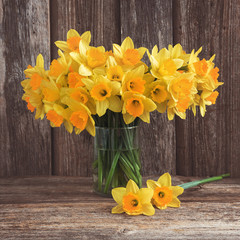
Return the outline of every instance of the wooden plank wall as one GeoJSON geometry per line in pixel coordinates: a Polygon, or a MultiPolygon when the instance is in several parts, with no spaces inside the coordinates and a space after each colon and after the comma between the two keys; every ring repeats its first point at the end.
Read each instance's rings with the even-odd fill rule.
{"type": "Polygon", "coordinates": [[[21,99],[23,92],[20,82],[24,79],[23,71],[29,64],[34,65],[37,56],[40,52],[45,56],[46,62],[46,68],[50,61],[50,38],[49,9],[48,0],[39,1],[31,0],[0,0],[0,96],[0,176],[35,175],[44,175],[51,174],[51,130],[47,121],[34,121],[34,115],[29,113],[26,109],[26,104],[21,99]]]}
{"type": "Polygon", "coordinates": [[[239,63],[240,55],[240,49],[237,44],[240,40],[240,1],[234,0],[203,1],[179,0],[173,0],[174,12],[174,19],[173,23],[174,27],[174,43],[180,42],[186,50],[197,49],[203,45],[203,50],[201,56],[209,59],[216,52],[215,64],[220,68],[220,80],[224,82],[223,86],[219,88],[219,97],[216,105],[209,107],[204,118],[202,118],[199,113],[195,119],[190,113],[185,121],[178,118],[176,122],[177,148],[177,173],[181,175],[189,175],[198,176],[220,174],[223,172],[230,172],[234,176],[240,176],[240,163],[239,159],[240,149],[239,145],[240,131],[240,102],[238,98],[240,91],[240,83],[239,79],[240,73],[239,63]]]}
{"type": "Polygon", "coordinates": [[[161,48],[171,44],[181,43],[187,51],[203,46],[203,57],[209,58],[212,54],[216,52],[216,63],[221,72],[220,80],[225,82],[224,86],[220,88],[220,96],[216,105],[209,107],[205,119],[197,115],[194,119],[192,114],[188,114],[187,120],[181,120],[177,118],[173,121],[168,121],[165,114],[161,115],[157,113],[151,114],[151,125],[141,124],[141,138],[143,171],[143,175],[160,174],[167,171],[173,174],[200,176],[221,174],[227,172],[231,172],[232,176],[240,177],[240,150],[238,142],[240,135],[240,101],[238,97],[240,90],[239,83],[240,69],[238,65],[240,58],[240,49],[237,44],[240,40],[239,22],[240,18],[240,2],[236,0],[205,0],[201,1],[193,0],[48,0],[41,1],[32,0],[0,0],[0,70],[1,74],[0,83],[0,138],[1,142],[0,157],[0,176],[51,175],[91,176],[92,150],[93,139],[85,132],[78,136],[66,132],[64,128],[51,129],[46,121],[34,120],[34,116],[26,108],[26,104],[20,99],[23,93],[20,83],[24,76],[22,71],[29,63],[33,65],[38,53],[42,53],[46,61],[46,68],[52,58],[57,58],[57,49],[54,45],[54,40],[66,40],[66,32],[73,27],[81,33],[87,30],[92,31],[92,45],[103,45],[109,50],[112,43],[120,43],[127,36],[133,37],[136,47],[144,46],[150,49],[156,44],[161,48]]]}

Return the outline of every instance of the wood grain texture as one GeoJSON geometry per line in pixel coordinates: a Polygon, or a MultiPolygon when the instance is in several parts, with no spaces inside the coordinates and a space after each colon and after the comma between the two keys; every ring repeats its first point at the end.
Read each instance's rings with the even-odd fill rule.
{"type": "MultiPolygon", "coordinates": [[[[112,43],[118,43],[120,39],[119,20],[119,1],[115,0],[94,0],[90,1],[84,0],[80,1],[74,0],[69,1],[65,0],[51,0],[51,14],[52,18],[51,25],[51,37],[52,43],[57,40],[66,40],[67,31],[72,28],[76,29],[80,33],[90,30],[92,34],[92,38],[91,45],[96,46],[103,45],[107,49],[112,49],[112,43]]],[[[64,128],[59,129],[54,129],[53,139],[54,145],[54,164],[53,162],[54,169],[53,174],[59,175],[86,176],[91,176],[93,156],[93,138],[85,131],[79,135],[72,134],[68,134],[64,128]]],[[[52,56],[56,58],[56,47],[52,46],[52,56]]]]}
{"type": "MultiPolygon", "coordinates": [[[[155,44],[160,48],[166,47],[172,43],[172,1],[156,0],[144,1],[146,0],[132,0],[128,1],[121,1],[121,36],[122,40],[129,35],[133,40],[137,48],[143,46],[151,50],[155,44]]],[[[167,171],[171,173],[175,174],[176,170],[176,151],[175,128],[175,121],[168,121],[166,114],[161,114],[157,112],[151,114],[151,124],[142,123],[140,131],[142,165],[143,175],[156,174],[160,174],[167,171]]],[[[146,55],[144,60],[148,61],[146,55]]]]}
{"type": "MultiPolygon", "coordinates": [[[[1,179],[0,188],[0,228],[1,238],[6,240],[23,239],[97,239],[197,239],[202,240],[207,239],[215,240],[240,239],[240,201],[239,197],[240,191],[240,179],[226,179],[222,181],[205,185],[187,190],[179,197],[182,203],[180,208],[169,208],[165,210],[160,210],[156,209],[155,215],[150,217],[144,216],[129,216],[125,214],[111,214],[111,208],[117,204],[110,198],[104,198],[99,196],[92,192],[91,186],[92,182],[89,178],[70,177],[36,177],[32,178],[15,178],[1,179]]],[[[175,183],[179,183],[192,180],[192,178],[174,177],[173,179],[175,183]]]]}
{"type": "Polygon", "coordinates": [[[47,0],[37,2],[33,0],[0,0],[0,70],[1,74],[0,83],[0,176],[31,175],[46,175],[51,173],[51,152],[50,129],[48,124],[44,121],[36,121],[33,114],[27,110],[26,103],[22,101],[23,90],[20,83],[24,78],[23,70],[30,64],[35,66],[35,61],[38,54],[42,53],[48,65],[50,56],[49,46],[50,42],[49,27],[49,5],[47,0]]]}
{"type": "Polygon", "coordinates": [[[174,29],[174,43],[180,42],[187,51],[196,50],[202,46],[203,50],[201,57],[208,59],[216,52],[215,64],[220,68],[220,76],[219,81],[223,81],[224,85],[219,88],[219,96],[215,105],[208,107],[204,119],[199,114],[194,118],[192,114],[188,114],[187,120],[176,119],[177,147],[177,174],[184,175],[199,175],[197,176],[221,174],[230,171],[233,176],[240,177],[240,164],[239,157],[240,153],[239,142],[240,130],[239,126],[240,122],[240,100],[238,96],[240,91],[239,79],[240,71],[239,65],[240,51],[238,44],[240,40],[240,32],[239,28],[240,20],[240,2],[235,0],[227,1],[223,0],[215,1],[206,0],[202,1],[193,1],[185,0],[183,1],[173,0],[173,9],[174,19],[173,23],[174,29]]]}

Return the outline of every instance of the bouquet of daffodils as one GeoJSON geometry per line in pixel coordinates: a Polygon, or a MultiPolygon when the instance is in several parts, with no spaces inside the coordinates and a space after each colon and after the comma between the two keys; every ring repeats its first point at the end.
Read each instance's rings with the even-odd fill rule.
{"type": "Polygon", "coordinates": [[[72,133],[73,129],[77,135],[85,129],[94,137],[97,128],[101,139],[95,138],[100,143],[93,166],[96,171],[96,189],[101,192],[110,193],[111,188],[119,186],[126,186],[129,179],[133,179],[140,188],[141,180],[139,154],[135,142],[136,130],[127,128],[138,126],[140,119],[145,122],[150,123],[150,112],[156,110],[161,113],[167,112],[168,119],[172,120],[176,114],[182,119],[186,119],[186,110],[190,108],[195,116],[197,106],[199,106],[201,115],[205,116],[206,106],[214,104],[218,95],[216,88],[223,83],[218,82],[219,70],[213,63],[214,56],[209,59],[199,59],[198,55],[201,51],[201,47],[196,53],[193,49],[189,55],[185,52],[180,44],[159,50],[156,45],[150,53],[145,47],[135,48],[132,39],[128,36],[121,45],[113,44],[113,50],[107,51],[103,46],[95,47],[90,45],[91,36],[90,32],[86,32],[81,35],[76,31],[72,29],[67,32],[67,41],[59,41],[55,43],[58,48],[58,58],[52,61],[49,70],[44,70],[44,61],[42,55],[38,55],[35,66],[30,66],[24,71],[26,78],[22,83],[24,90],[23,100],[27,102],[28,109],[35,114],[36,119],[45,117],[49,120],[52,127],[59,127],[63,124],[68,132],[72,133]],[[100,130],[99,127],[115,129],[124,128],[123,134],[113,130],[109,130],[107,134],[100,130]],[[149,67],[141,60],[146,52],[151,63],[149,67]],[[106,144],[101,143],[105,138],[106,144]]]}
{"type": "MultiPolygon", "coordinates": [[[[52,61],[49,70],[44,70],[44,61],[42,55],[38,55],[35,66],[30,66],[24,71],[26,78],[22,83],[25,92],[23,98],[27,103],[27,107],[31,112],[36,111],[35,118],[43,119],[45,115],[52,127],[59,127],[63,124],[68,132],[72,132],[74,127],[76,135],[85,129],[92,135],[95,135],[95,124],[99,126],[107,121],[101,121],[101,117],[113,113],[120,113],[126,125],[136,123],[136,118],[148,123],[150,122],[149,113],[155,110],[161,113],[167,111],[168,119],[172,120],[175,114],[184,119],[186,115],[186,110],[190,109],[196,115],[196,106],[200,107],[201,116],[205,116],[206,106],[214,104],[218,95],[216,88],[223,83],[218,82],[219,70],[213,63],[214,56],[207,60],[200,60],[198,55],[201,51],[201,47],[197,52],[193,51],[188,55],[179,44],[173,46],[169,45],[168,49],[164,48],[159,51],[157,45],[153,48],[151,54],[145,47],[135,48],[132,40],[128,36],[121,45],[113,44],[113,51],[106,51],[103,46],[96,47],[90,46],[91,35],[89,31],[81,35],[76,31],[72,29],[67,32],[67,41],[59,41],[55,43],[58,48],[59,58],[52,61]],[[141,61],[146,50],[151,63],[150,68],[141,61]]],[[[120,114],[116,114],[110,121],[113,125],[120,114]]]]}

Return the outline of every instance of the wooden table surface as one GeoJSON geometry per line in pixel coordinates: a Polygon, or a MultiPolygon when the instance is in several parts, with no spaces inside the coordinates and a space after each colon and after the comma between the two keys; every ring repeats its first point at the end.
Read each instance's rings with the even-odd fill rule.
{"type": "MultiPolygon", "coordinates": [[[[219,182],[212,183],[186,190],[179,198],[182,203],[180,208],[169,208],[165,210],[160,210],[156,209],[155,215],[150,217],[141,215],[139,216],[129,216],[125,214],[111,214],[111,208],[115,206],[114,200],[110,198],[104,198],[95,194],[92,190],[91,178],[69,177],[26,177],[24,178],[10,178],[0,179],[0,239],[30,239],[32,240],[45,239],[144,239],[228,239],[235,240],[240,239],[240,179],[225,179],[219,182]]],[[[173,179],[176,184],[189,181],[194,179],[178,176],[173,179]]]]}

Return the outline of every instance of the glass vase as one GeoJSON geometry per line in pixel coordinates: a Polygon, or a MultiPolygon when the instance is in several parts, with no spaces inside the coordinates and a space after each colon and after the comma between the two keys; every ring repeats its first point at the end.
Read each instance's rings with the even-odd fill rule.
{"type": "Polygon", "coordinates": [[[93,174],[93,178],[94,188],[95,192],[102,194],[106,196],[111,195],[111,189],[118,187],[125,187],[129,179],[133,179],[140,188],[142,184],[142,177],[140,172],[141,168],[140,160],[139,147],[139,130],[138,126],[132,126],[130,127],[121,127],[117,128],[101,127],[96,127],[96,134],[94,140],[94,153],[93,174]]]}

